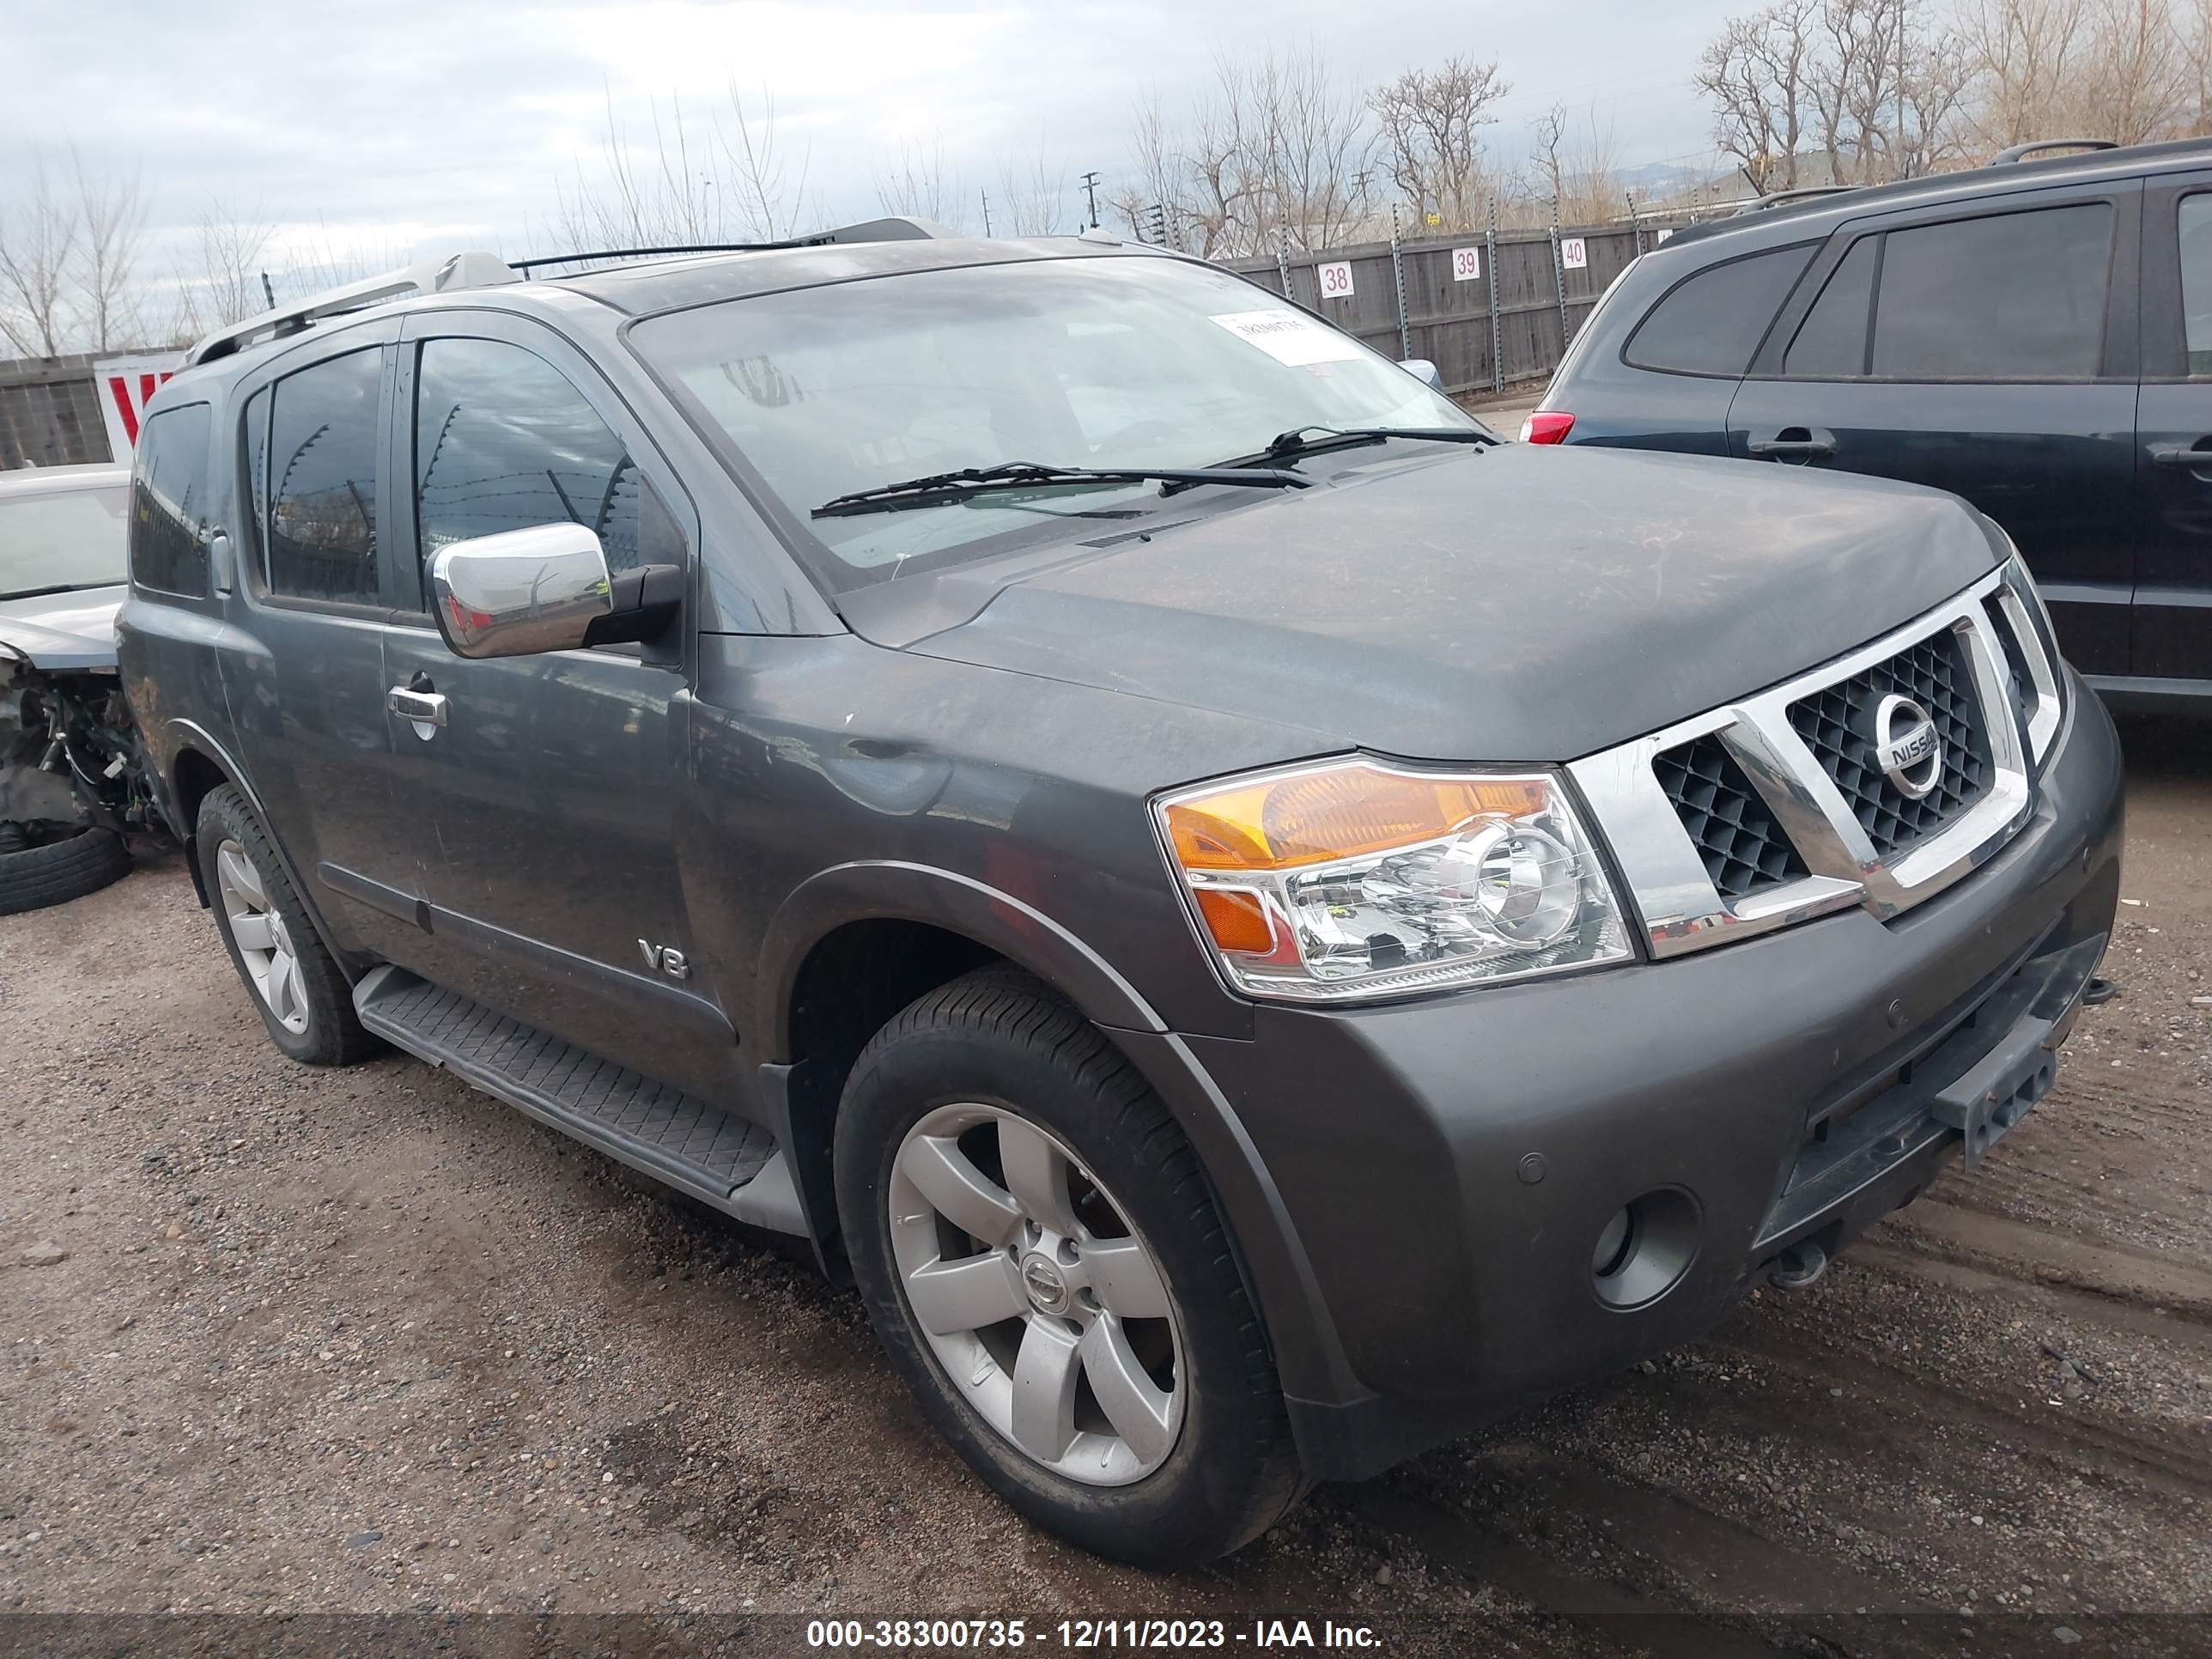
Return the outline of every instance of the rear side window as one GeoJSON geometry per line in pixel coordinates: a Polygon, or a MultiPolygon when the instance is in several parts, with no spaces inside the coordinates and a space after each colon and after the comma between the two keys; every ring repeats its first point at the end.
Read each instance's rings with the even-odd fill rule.
{"type": "Polygon", "coordinates": [[[2098,203],[1948,222],[1889,232],[1882,249],[1872,354],[1874,377],[1903,380],[2032,380],[2094,379],[2100,368],[2113,214],[2110,204],[2098,203]]]}
{"type": "Polygon", "coordinates": [[[1860,379],[1866,371],[1866,350],[1872,307],[1874,276],[1880,237],[1872,235],[1858,241],[1830,277],[1786,352],[1783,369],[1785,375],[1831,379],[1860,379]]]}
{"type": "Polygon", "coordinates": [[[416,489],[418,540],[425,559],[454,541],[550,524],[569,522],[588,526],[599,536],[611,570],[681,561],[674,526],[620,438],[559,370],[523,347],[495,341],[447,337],[423,343],[417,377],[416,489]]]}
{"type": "Polygon", "coordinates": [[[1813,245],[1802,245],[1741,258],[1703,270],[1678,284],[1643,319],[1624,350],[1625,360],[1633,367],[1670,372],[1734,377],[1743,374],[1766,329],[1813,255],[1813,245]]]}
{"type": "Polygon", "coordinates": [[[185,597],[204,597],[207,590],[207,546],[213,532],[207,514],[210,408],[203,403],[161,411],[145,422],[137,444],[129,533],[130,567],[133,581],[141,587],[185,597]]]}
{"type": "Polygon", "coordinates": [[[315,364],[277,381],[273,388],[267,463],[268,516],[267,580],[272,594],[323,601],[374,605],[380,593],[376,513],[378,411],[383,356],[381,348],[371,348],[315,364]]]}

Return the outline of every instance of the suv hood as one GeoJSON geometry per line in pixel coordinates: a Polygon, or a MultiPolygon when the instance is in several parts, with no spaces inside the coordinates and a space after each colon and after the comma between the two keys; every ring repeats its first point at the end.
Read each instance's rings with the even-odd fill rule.
{"type": "Polygon", "coordinates": [[[848,594],[848,619],[865,637],[934,656],[1212,709],[1311,732],[1325,744],[1435,760],[1566,762],[1743,696],[1856,647],[1958,592],[2007,552],[2002,534],[1954,497],[1917,487],[1729,460],[1510,445],[1338,476],[1334,486],[1279,494],[1178,528],[969,568],[848,594]]]}
{"type": "Polygon", "coordinates": [[[117,671],[116,619],[127,590],[121,585],[37,597],[0,600],[0,654],[14,653],[46,672],[117,671]]]}

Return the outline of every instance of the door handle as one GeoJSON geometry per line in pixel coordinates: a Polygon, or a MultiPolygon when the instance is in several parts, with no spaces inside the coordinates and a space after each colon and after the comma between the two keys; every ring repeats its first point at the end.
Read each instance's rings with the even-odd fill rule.
{"type": "Polygon", "coordinates": [[[1786,427],[1778,430],[1771,438],[1748,441],[1747,447],[1751,456],[1780,461],[1801,461],[1832,457],[1838,446],[1832,434],[1824,429],[1799,427],[1786,427]]]}
{"type": "Polygon", "coordinates": [[[2191,471],[2212,470],[2212,447],[2198,447],[2212,444],[2212,436],[2197,440],[2195,444],[2158,443],[2148,446],[2148,455],[2154,465],[2172,469],[2191,471]]]}
{"type": "Polygon", "coordinates": [[[395,685],[387,691],[387,708],[390,712],[416,723],[442,726],[448,725],[447,698],[442,694],[415,690],[406,685],[395,685]]]}

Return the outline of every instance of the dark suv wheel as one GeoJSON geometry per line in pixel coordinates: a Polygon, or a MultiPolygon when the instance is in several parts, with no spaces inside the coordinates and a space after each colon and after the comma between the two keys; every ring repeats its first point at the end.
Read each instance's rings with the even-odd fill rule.
{"type": "Polygon", "coordinates": [[[916,1000],[868,1044],[848,1080],[838,1122],[835,1159],[841,1221],[860,1289],[890,1356],[939,1429],[982,1478],[1030,1518],[1089,1550],[1147,1565],[1189,1564],[1232,1551],[1267,1528],[1302,1489],[1270,1354],[1194,1155],[1155,1096],[1097,1030],[1025,974],[994,968],[957,980],[916,1000]]]}
{"type": "Polygon", "coordinates": [[[348,982],[320,939],[283,869],[261,819],[235,787],[226,784],[210,792],[200,804],[195,834],[196,854],[224,945],[274,1043],[290,1058],[312,1065],[345,1065],[374,1054],[381,1045],[358,1024],[348,982]]]}

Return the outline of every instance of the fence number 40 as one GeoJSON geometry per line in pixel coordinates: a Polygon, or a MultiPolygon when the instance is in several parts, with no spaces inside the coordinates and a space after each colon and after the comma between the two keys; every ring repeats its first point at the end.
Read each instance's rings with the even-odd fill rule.
{"type": "Polygon", "coordinates": [[[1455,281],[1462,282],[1479,280],[1482,273],[1480,249],[1476,247],[1458,247],[1452,251],[1453,275],[1455,281]]]}
{"type": "Polygon", "coordinates": [[[1587,268],[1586,240],[1580,238],[1569,238],[1562,240],[1560,246],[1561,265],[1566,269],[1576,270],[1587,268]]]}
{"type": "Polygon", "coordinates": [[[1352,269],[1349,261],[1321,262],[1316,268],[1321,295],[1325,299],[1344,299],[1351,297],[1354,292],[1352,269]]]}

